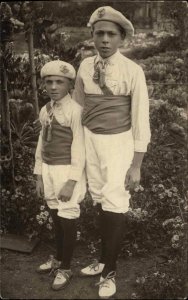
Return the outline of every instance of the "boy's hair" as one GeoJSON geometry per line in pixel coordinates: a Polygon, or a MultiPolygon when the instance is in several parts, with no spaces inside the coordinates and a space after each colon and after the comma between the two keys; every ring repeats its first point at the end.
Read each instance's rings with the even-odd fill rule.
{"type": "MultiPolygon", "coordinates": [[[[123,40],[124,39],[126,38],[126,33],[125,29],[122,28],[118,23],[112,22],[112,23],[116,24],[119,30],[123,40]]],[[[96,23],[94,23],[91,27],[91,33],[93,33],[94,29],[94,27],[96,23]]],[[[112,21],[107,21],[110,22],[112,21]]]]}
{"type": "MultiPolygon", "coordinates": [[[[69,91],[72,91],[74,88],[75,83],[75,79],[70,79],[72,78],[64,77],[69,81],[70,85],[69,91]]],[[[42,80],[43,83],[42,84],[43,88],[45,85],[45,81],[46,77],[47,77],[49,76],[46,76],[42,78],[43,82],[42,80]]],[[[49,75],[52,76],[54,75],[49,75]]]]}

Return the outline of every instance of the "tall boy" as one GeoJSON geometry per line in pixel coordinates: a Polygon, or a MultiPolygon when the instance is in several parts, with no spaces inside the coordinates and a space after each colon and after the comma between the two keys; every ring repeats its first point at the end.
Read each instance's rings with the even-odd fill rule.
{"type": "Polygon", "coordinates": [[[86,167],[90,193],[91,193],[94,203],[99,203],[102,208],[100,212],[102,245],[102,249],[101,258],[98,264],[93,264],[81,270],[82,276],[93,276],[101,273],[99,285],[99,296],[102,298],[108,298],[115,294],[116,290],[115,278],[116,264],[117,258],[120,251],[124,222],[124,214],[128,211],[130,194],[128,190],[134,188],[140,182],[140,167],[150,139],[149,112],[149,105],[148,96],[144,73],[140,66],[122,55],[118,50],[125,38],[133,35],[134,29],[130,21],[125,18],[120,12],[108,6],[98,8],[92,15],[89,22],[95,46],[98,51],[98,55],[85,59],[81,64],[78,73],[73,98],[84,107],[82,119],[82,123],[84,126],[86,149],[86,167]]]}
{"type": "Polygon", "coordinates": [[[41,71],[41,76],[44,80],[46,89],[51,101],[41,108],[39,119],[42,125],[42,129],[40,134],[36,152],[36,160],[34,172],[37,176],[37,190],[38,196],[42,196],[43,192],[53,220],[55,230],[56,244],[56,258],[51,258],[45,263],[39,266],[37,271],[41,273],[56,269],[56,275],[52,287],[55,291],[63,288],[69,283],[72,276],[71,265],[71,261],[76,239],[76,221],[80,214],[80,209],[79,204],[84,197],[86,189],[84,173],[85,159],[84,133],[81,123],[81,108],[71,97],[69,92],[72,87],[75,76],[75,71],[73,66],[63,61],[57,61],[52,61],[44,65],[41,71]]]}

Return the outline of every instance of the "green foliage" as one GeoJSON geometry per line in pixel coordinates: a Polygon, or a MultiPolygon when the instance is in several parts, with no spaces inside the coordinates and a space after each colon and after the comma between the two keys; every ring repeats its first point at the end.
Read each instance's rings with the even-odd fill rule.
{"type": "Polygon", "coordinates": [[[16,188],[17,189],[13,190],[8,179],[6,168],[3,168],[2,179],[1,183],[2,185],[1,193],[2,191],[1,208],[1,229],[4,233],[9,232],[23,235],[27,235],[30,239],[38,235],[40,238],[49,240],[54,238],[53,225],[52,219],[49,214],[49,210],[45,203],[43,199],[39,199],[36,194],[36,181],[33,174],[34,162],[34,155],[30,148],[26,146],[23,146],[18,148],[17,143],[12,144],[14,148],[15,164],[15,176],[16,188]]]}
{"type": "Polygon", "coordinates": [[[187,48],[186,43],[187,45],[187,17],[188,9],[186,1],[175,1],[171,2],[167,1],[165,1],[162,3],[161,10],[162,16],[163,16],[168,19],[169,18],[171,18],[173,20],[175,28],[178,32],[178,34],[177,39],[182,48],[187,48]]]}
{"type": "MultiPolygon", "coordinates": [[[[145,298],[150,299],[171,298],[179,296],[184,287],[184,272],[182,268],[184,253],[187,247],[186,236],[188,211],[187,202],[187,142],[187,121],[184,108],[186,103],[185,86],[187,79],[186,71],[187,51],[171,51],[148,56],[149,50],[147,55],[140,54],[138,63],[143,67],[150,87],[151,98],[157,99],[151,102],[150,117],[152,136],[142,167],[142,179],[139,187],[131,193],[130,211],[125,216],[125,235],[121,255],[126,256],[140,255],[160,249],[167,251],[170,258],[166,265],[159,266],[137,279],[137,291],[139,295],[133,298],[145,298]]],[[[48,209],[41,199],[37,199],[35,191],[35,181],[33,175],[34,155],[27,143],[33,135],[33,130],[29,122],[32,118],[29,72],[29,63],[27,57],[18,58],[12,57],[9,61],[9,97],[14,100],[10,100],[14,156],[15,160],[15,174],[16,188],[14,192],[9,181],[9,174],[10,162],[4,162],[1,171],[2,196],[1,207],[1,225],[3,231],[14,232],[27,235],[31,238],[38,235],[43,238],[53,238],[53,224],[48,209]]],[[[78,223],[79,236],[78,241],[85,242],[89,245],[91,253],[95,254],[99,246],[100,237],[98,227],[98,214],[97,207],[93,207],[91,198],[89,193],[81,204],[81,216],[78,223]]],[[[44,105],[48,100],[47,96],[44,92],[42,83],[40,79],[40,69],[45,62],[52,59],[63,58],[65,51],[64,47],[54,50],[45,55],[39,51],[35,52],[35,57],[40,106],[44,105]]],[[[67,53],[67,61],[79,64],[80,58],[74,60],[75,52],[67,53]]],[[[3,154],[6,154],[6,143],[3,143],[3,154]]]]}
{"type": "Polygon", "coordinates": [[[83,202],[81,204],[81,215],[78,222],[78,226],[80,233],[80,240],[86,242],[86,241],[91,242],[89,241],[96,242],[98,238],[99,239],[100,236],[99,231],[99,225],[98,211],[97,206],[93,206],[93,202],[90,194],[88,192],[83,202]]]}
{"type": "Polygon", "coordinates": [[[50,12],[52,12],[56,19],[57,20],[61,20],[62,24],[65,26],[72,26],[72,22],[74,19],[74,26],[80,27],[81,26],[86,26],[93,11],[99,7],[109,5],[116,9],[121,11],[129,18],[131,17],[135,9],[142,5],[142,4],[133,1],[129,2],[109,1],[92,1],[88,2],[80,1],[80,3],[73,1],[68,6],[64,5],[65,6],[60,7],[56,4],[55,6],[53,2],[47,2],[46,4],[44,0],[44,11],[46,14],[50,12]]]}
{"type": "Polygon", "coordinates": [[[14,148],[15,166],[15,174],[16,190],[14,191],[11,186],[7,175],[7,171],[5,167],[2,170],[2,178],[1,182],[2,186],[1,217],[1,224],[3,231],[6,231],[19,233],[23,233],[33,229],[34,223],[32,218],[36,215],[36,207],[37,209],[34,181],[32,174],[33,164],[34,159],[33,155],[30,150],[27,146],[18,147],[13,143],[14,148]]]}
{"type": "Polygon", "coordinates": [[[158,55],[137,61],[141,66],[143,68],[149,88],[149,94],[150,98],[155,99],[161,99],[169,102],[169,103],[181,108],[186,108],[187,102],[187,92],[186,94],[187,86],[187,82],[188,78],[186,69],[187,59],[187,55],[186,51],[166,51],[168,52],[158,54],[158,55]]]}
{"type": "Polygon", "coordinates": [[[156,56],[160,53],[164,53],[167,51],[172,51],[175,49],[181,49],[181,46],[178,39],[177,40],[177,36],[168,36],[170,35],[162,37],[161,38],[158,44],[156,45],[141,46],[130,50],[131,51],[127,51],[126,56],[131,59],[138,59],[138,60],[142,59],[146,59],[151,57],[156,56]]]}
{"type": "Polygon", "coordinates": [[[34,119],[34,115],[33,106],[31,103],[25,102],[22,100],[16,99],[18,100],[12,99],[8,102],[10,103],[10,108],[11,128],[11,132],[13,141],[15,141],[18,148],[19,147],[24,146],[24,145],[36,148],[37,143],[38,139],[38,134],[35,134],[32,122],[34,119]]]}
{"type": "Polygon", "coordinates": [[[187,295],[186,292],[186,283],[187,271],[185,267],[186,263],[186,259],[184,256],[184,260],[173,259],[169,259],[164,265],[160,265],[155,267],[151,270],[136,279],[137,291],[138,293],[135,299],[141,299],[139,298],[150,299],[185,299],[187,295]]]}

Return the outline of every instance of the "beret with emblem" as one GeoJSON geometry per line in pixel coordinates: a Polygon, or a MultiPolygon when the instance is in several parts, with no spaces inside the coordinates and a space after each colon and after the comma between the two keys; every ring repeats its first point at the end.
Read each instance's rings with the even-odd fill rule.
{"type": "Polygon", "coordinates": [[[70,79],[75,79],[76,75],[76,72],[73,66],[70,64],[66,62],[59,60],[54,60],[56,61],[51,61],[47,63],[42,67],[41,72],[41,78],[43,78],[47,76],[57,76],[66,77],[70,79]]]}
{"type": "Polygon", "coordinates": [[[103,6],[105,7],[101,7],[94,11],[90,18],[88,25],[89,27],[93,26],[96,22],[101,21],[110,21],[114,23],[118,24],[123,28],[126,33],[126,37],[130,37],[134,35],[134,28],[131,22],[120,12],[109,6],[103,6]]]}

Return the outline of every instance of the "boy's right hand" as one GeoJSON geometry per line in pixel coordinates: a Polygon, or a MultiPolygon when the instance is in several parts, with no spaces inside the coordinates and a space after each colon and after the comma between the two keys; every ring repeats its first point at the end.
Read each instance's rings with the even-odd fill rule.
{"type": "Polygon", "coordinates": [[[44,193],[44,187],[42,177],[41,175],[37,175],[36,188],[37,196],[40,197],[38,198],[43,197],[44,193]]]}

